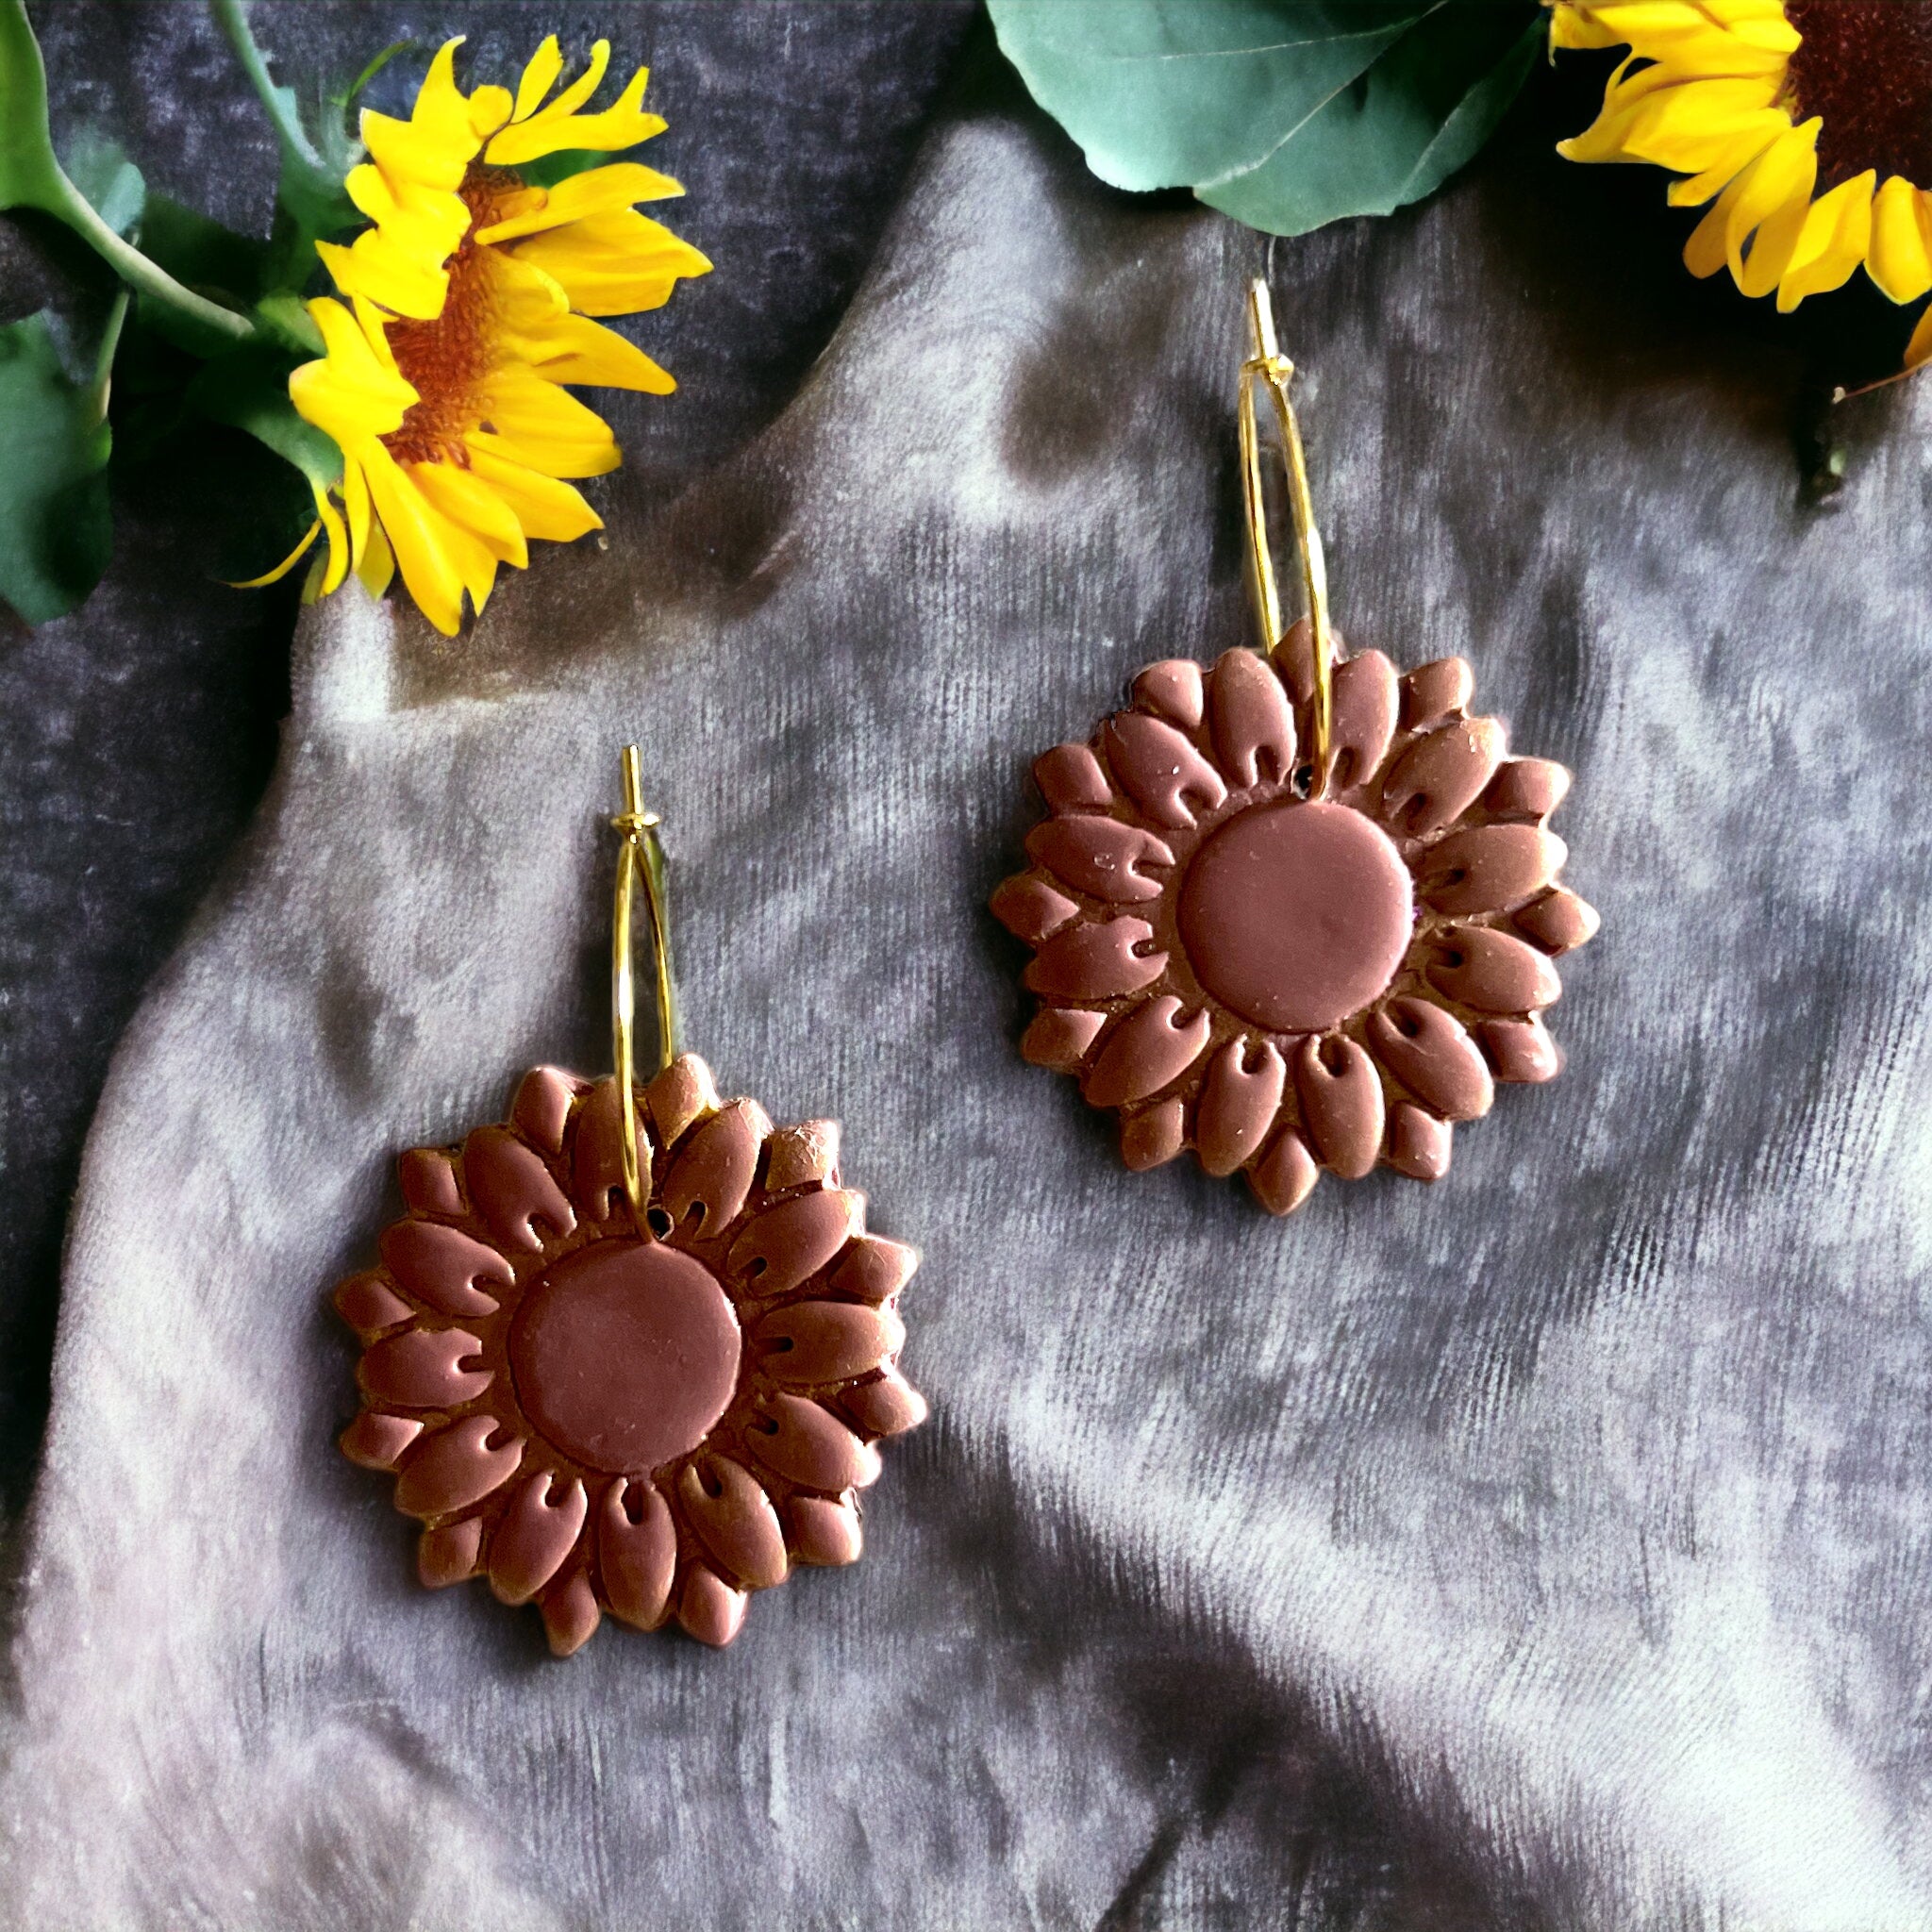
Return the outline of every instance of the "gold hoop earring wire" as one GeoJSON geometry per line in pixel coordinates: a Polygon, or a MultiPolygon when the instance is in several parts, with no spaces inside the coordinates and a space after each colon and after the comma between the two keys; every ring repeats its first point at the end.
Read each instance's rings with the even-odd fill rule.
{"type": "Polygon", "coordinates": [[[635,1067],[634,1047],[635,994],[632,946],[633,909],[636,885],[641,879],[651,930],[655,968],[658,1050],[656,1073],[669,1066],[677,1052],[677,1019],[669,949],[664,853],[658,834],[659,817],[642,806],[639,749],[629,744],[621,754],[625,809],[608,822],[621,835],[612,921],[612,1034],[619,1111],[624,1187],[641,1240],[656,1239],[646,1222],[647,1198],[641,1169],[634,1100],[635,1067]]]}
{"type": "Polygon", "coordinates": [[[1252,352],[1241,367],[1239,410],[1240,449],[1251,589],[1265,658],[1274,658],[1285,634],[1265,501],[1255,394],[1257,381],[1265,386],[1276,419],[1311,636],[1314,675],[1310,797],[1319,797],[1325,789],[1330,757],[1333,655],[1324,551],[1315,520],[1302,438],[1288,391],[1295,367],[1278,349],[1268,285],[1258,277],[1250,283],[1248,305],[1252,352]]]}

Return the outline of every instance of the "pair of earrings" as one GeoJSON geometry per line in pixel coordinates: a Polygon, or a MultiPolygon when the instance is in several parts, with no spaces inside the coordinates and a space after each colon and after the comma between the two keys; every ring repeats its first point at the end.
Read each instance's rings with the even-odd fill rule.
{"type": "MultiPolygon", "coordinates": [[[[844,1565],[861,1551],[858,1492],[880,1474],[879,1443],[922,1421],[926,1406],[899,1372],[898,1296],[917,1263],[913,1249],[866,1231],[864,1197],[841,1186],[836,1122],[776,1128],[752,1099],[721,1100],[703,1060],[676,1051],[661,848],[628,747],[613,922],[613,1077],[597,1083],[548,1067],[525,1076],[506,1121],[398,1162],[407,1214],[380,1237],[378,1267],[341,1284],[335,1305],[360,1339],[361,1411],[341,1440],[351,1460],[394,1475],[397,1507],[422,1521],[418,1574],[431,1589],[484,1574],[506,1604],[536,1603],[558,1656],[578,1649],[607,1614],[646,1631],[674,1622],[706,1643],[730,1642],[753,1591],[783,1582],[793,1564],[844,1565]],[[660,1065],[641,1090],[635,1079],[632,924],[640,884],[653,934],[660,1065]]],[[[1470,667],[1452,658],[1401,675],[1374,650],[1338,659],[1305,459],[1264,283],[1253,284],[1239,418],[1249,562],[1262,649],[1151,665],[1089,742],[1057,746],[1034,767],[1051,814],[1025,841],[1035,866],[994,894],[994,913],[1035,952],[1024,981],[1042,1003],[1021,1045],[1029,1061],[1075,1074],[1091,1104],[1118,1110],[1126,1164],[1151,1168],[1191,1146],[1208,1174],[1244,1173],[1264,1208],[1285,1214],[1305,1201],[1322,1168],[1356,1179],[1382,1161],[1424,1180],[1446,1171],[1453,1125],[1488,1110],[1496,1082],[1548,1080],[1560,1063],[1540,1016],[1559,993],[1553,959],[1591,936],[1596,915],[1557,882],[1565,848],[1545,827],[1570,779],[1557,764],[1507,757],[1501,723],[1470,713],[1470,667]],[[1308,614],[1285,631],[1272,558],[1255,388],[1268,394],[1279,437],[1308,614]]]]}

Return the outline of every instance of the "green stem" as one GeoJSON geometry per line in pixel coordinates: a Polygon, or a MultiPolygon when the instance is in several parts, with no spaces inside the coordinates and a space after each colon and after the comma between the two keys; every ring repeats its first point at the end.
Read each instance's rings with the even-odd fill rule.
{"type": "Polygon", "coordinates": [[[210,8],[275,126],[280,142],[301,160],[318,171],[324,163],[294,111],[288,92],[276,87],[248,26],[242,0],[209,0],[210,8]]]}
{"type": "Polygon", "coordinates": [[[107,319],[97,355],[89,399],[92,425],[97,426],[107,419],[110,391],[112,367],[130,299],[130,291],[125,285],[117,293],[107,319]]]}
{"type": "Polygon", "coordinates": [[[249,339],[256,331],[248,319],[189,290],[117,234],[75,189],[62,171],[48,200],[58,205],[42,207],[82,236],[129,287],[145,293],[238,341],[249,339]]]}

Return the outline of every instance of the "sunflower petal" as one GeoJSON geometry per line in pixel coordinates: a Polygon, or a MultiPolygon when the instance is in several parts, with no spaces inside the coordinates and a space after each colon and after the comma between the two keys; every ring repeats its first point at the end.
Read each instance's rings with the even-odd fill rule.
{"type": "Polygon", "coordinates": [[[366,478],[361,461],[345,453],[342,491],[352,565],[359,571],[364,560],[371,533],[371,507],[366,478]]]}
{"type": "Polygon", "coordinates": [[[604,474],[617,467],[622,457],[608,425],[594,411],[525,368],[508,367],[492,374],[480,399],[481,417],[502,440],[504,454],[554,477],[581,477],[604,474]]]}
{"type": "Polygon", "coordinates": [[[512,97],[502,86],[487,85],[475,90],[469,98],[467,106],[470,131],[479,141],[484,141],[509,122],[512,112],[512,97]]]}
{"type": "Polygon", "coordinates": [[[670,198],[683,194],[682,186],[670,177],[636,162],[621,162],[581,172],[557,184],[532,207],[528,207],[476,232],[475,241],[484,245],[500,243],[515,238],[555,228],[589,216],[626,208],[638,201],[670,198]]]}
{"type": "Polygon", "coordinates": [[[438,262],[427,261],[397,242],[390,229],[368,229],[349,247],[318,240],[316,249],[341,295],[372,301],[396,314],[427,321],[440,315],[447,296],[447,275],[438,262]]]}
{"type": "Polygon", "coordinates": [[[327,532],[326,566],[320,588],[322,594],[331,593],[340,586],[346,573],[350,559],[342,518],[337,510],[325,487],[311,481],[311,491],[320,525],[327,532]]]}
{"type": "Polygon", "coordinates": [[[471,128],[468,103],[454,80],[453,55],[464,37],[458,36],[444,42],[433,58],[408,123],[365,108],[358,119],[362,139],[372,158],[399,192],[405,183],[453,192],[458,188],[480,142],[471,128]]]}
{"type": "Polygon", "coordinates": [[[310,302],[307,308],[325,339],[325,357],[299,366],[289,376],[289,393],[298,413],[345,446],[360,438],[384,435],[398,429],[408,408],[418,400],[415,390],[395,372],[379,361],[355,317],[340,302],[325,297],[310,302]]]}
{"type": "MultiPolygon", "coordinates": [[[[571,110],[589,95],[590,89],[580,92],[581,80],[528,119],[516,121],[494,136],[487,147],[486,158],[492,165],[516,166],[555,152],[571,149],[616,151],[634,146],[664,130],[662,118],[641,110],[648,72],[641,67],[613,105],[594,114],[579,115],[571,110]]],[[[601,67],[593,55],[592,64],[601,79],[601,67]]]]}
{"type": "Polygon", "coordinates": [[[522,344],[534,370],[549,382],[628,389],[657,394],[670,394],[676,387],[674,377],[623,336],[588,318],[572,314],[557,318],[524,339],[522,344]]]}
{"type": "Polygon", "coordinates": [[[358,577],[372,597],[380,598],[386,591],[394,575],[395,567],[393,552],[380,525],[375,525],[371,527],[368,546],[357,565],[358,577]]]}
{"type": "Polygon", "coordinates": [[[603,526],[602,521],[578,491],[568,483],[533,470],[504,454],[502,441],[479,430],[465,440],[474,474],[489,485],[516,516],[526,537],[566,542],[603,526]]]}
{"type": "Polygon", "coordinates": [[[630,209],[586,217],[565,227],[539,233],[516,244],[517,258],[541,268],[562,286],[575,309],[591,316],[622,314],[660,307],[669,299],[677,280],[708,273],[712,265],[705,256],[656,222],[630,209]]]}
{"type": "Polygon", "coordinates": [[[595,92],[608,69],[610,49],[608,40],[600,39],[593,43],[584,73],[543,108],[538,118],[554,120],[570,118],[595,92]]]}
{"type": "Polygon", "coordinates": [[[470,471],[446,462],[425,462],[409,465],[408,473],[433,507],[451,522],[473,533],[497,559],[523,569],[527,566],[527,550],[524,531],[513,510],[481,479],[470,471]]]}
{"type": "Polygon", "coordinates": [[[546,37],[525,65],[518,86],[512,118],[520,123],[531,116],[560,75],[563,62],[558,37],[554,33],[546,37]]]}
{"type": "Polygon", "coordinates": [[[366,468],[371,496],[408,591],[432,625],[445,635],[456,636],[461,622],[464,581],[454,557],[448,525],[386,451],[378,450],[366,468]]]}
{"type": "Polygon", "coordinates": [[[288,556],[262,575],[248,580],[223,580],[226,588],[246,590],[265,587],[282,579],[308,552],[325,526],[319,516],[310,525],[288,556]]]}
{"type": "Polygon", "coordinates": [[[1843,285],[1867,257],[1871,241],[1875,171],[1868,170],[1830,190],[1808,207],[1786,267],[1777,283],[1777,308],[1784,313],[1795,308],[1807,295],[1829,291],[1843,285]]]}
{"type": "Polygon", "coordinates": [[[1879,188],[1874,201],[1868,273],[1873,280],[1893,303],[1909,302],[1932,289],[1932,252],[1928,252],[1925,221],[1926,199],[1923,192],[1902,176],[1892,175],[1879,188]]]}

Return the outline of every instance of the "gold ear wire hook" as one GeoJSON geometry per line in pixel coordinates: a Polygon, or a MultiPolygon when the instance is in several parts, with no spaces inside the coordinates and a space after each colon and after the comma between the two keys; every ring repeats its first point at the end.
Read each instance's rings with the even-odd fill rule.
{"type": "Polygon", "coordinates": [[[1309,797],[1321,796],[1327,779],[1332,724],[1332,650],[1324,553],[1315,519],[1303,445],[1288,390],[1295,366],[1278,351],[1268,285],[1258,277],[1250,283],[1248,306],[1253,353],[1241,369],[1239,425],[1242,485],[1253,591],[1264,655],[1272,658],[1283,638],[1284,628],[1264,498],[1254,388],[1257,378],[1266,384],[1278,425],[1310,628],[1314,667],[1312,774],[1309,797]]]}
{"type": "Polygon", "coordinates": [[[629,744],[621,754],[625,809],[608,822],[621,835],[613,912],[612,955],[613,1052],[618,1093],[623,1177],[627,1202],[641,1240],[653,1239],[644,1220],[647,1204],[641,1169],[634,1103],[634,1042],[635,999],[631,940],[635,883],[641,876],[652,935],[656,981],[659,1072],[670,1065],[676,1052],[676,1013],[669,954],[663,851],[658,831],[659,816],[642,807],[639,748],[629,744]]]}

